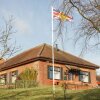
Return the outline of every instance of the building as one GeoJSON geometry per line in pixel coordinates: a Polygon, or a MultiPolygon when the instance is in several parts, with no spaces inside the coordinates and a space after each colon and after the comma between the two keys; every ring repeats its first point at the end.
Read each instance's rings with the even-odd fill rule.
{"type": "MultiPolygon", "coordinates": [[[[14,83],[18,75],[19,74],[25,70],[25,68],[32,68],[32,67],[36,69],[38,73],[38,77],[37,79],[40,85],[51,85],[53,80],[52,81],[53,75],[52,58],[52,48],[50,45],[46,44],[43,44],[36,47],[22,53],[8,60],[1,64],[0,65],[0,83],[3,84],[10,83],[14,83]]],[[[62,83],[63,82],[74,84],[86,84],[90,86],[94,87],[97,85],[96,76],[96,69],[97,69],[100,67],[96,65],[87,61],[70,54],[55,48],[54,47],[55,62],[54,66],[55,66],[54,72],[55,80],[55,84],[58,85],[62,83]]]]}
{"type": "Polygon", "coordinates": [[[6,60],[2,58],[0,60],[0,64],[4,63],[6,60]]]}
{"type": "Polygon", "coordinates": [[[99,75],[97,76],[96,77],[98,86],[100,86],[100,75],[99,75]]]}

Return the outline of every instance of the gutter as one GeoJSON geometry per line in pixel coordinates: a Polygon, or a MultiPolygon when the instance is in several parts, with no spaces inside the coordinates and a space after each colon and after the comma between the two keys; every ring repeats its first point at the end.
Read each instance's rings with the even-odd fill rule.
{"type": "MultiPolygon", "coordinates": [[[[27,64],[32,62],[39,61],[48,61],[52,63],[52,59],[51,58],[41,57],[36,57],[38,58],[33,58],[19,63],[15,64],[9,66],[3,67],[0,68],[0,72],[5,70],[13,68],[27,64]]],[[[70,65],[79,67],[92,69],[96,69],[100,68],[99,66],[93,66],[81,64],[71,62],[63,61],[55,59],[55,63],[67,65],[70,65]]],[[[5,64],[5,63],[4,62],[4,64],[5,64]]]]}

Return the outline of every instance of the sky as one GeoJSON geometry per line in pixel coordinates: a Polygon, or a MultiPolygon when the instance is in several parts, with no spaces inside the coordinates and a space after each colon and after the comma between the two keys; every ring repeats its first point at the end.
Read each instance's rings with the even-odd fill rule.
{"type": "MultiPolygon", "coordinates": [[[[0,27],[2,27],[4,23],[3,22],[3,18],[8,19],[9,19],[9,16],[13,16],[14,18],[14,24],[13,24],[16,31],[17,32],[13,34],[13,40],[16,40],[17,44],[17,45],[21,46],[21,51],[17,53],[19,53],[34,47],[43,43],[51,44],[52,42],[51,22],[51,7],[53,0],[0,0],[0,27]]],[[[70,24],[68,21],[67,26],[68,24],[67,31],[67,35],[64,35],[64,49],[65,51],[70,53],[76,56],[79,56],[80,50],[80,46],[76,48],[73,46],[73,42],[71,41],[76,28],[78,23],[79,23],[80,16],[79,16],[76,11],[73,21],[70,24]],[[74,22],[74,26],[73,24],[74,22]]],[[[88,51],[84,56],[83,58],[89,61],[98,65],[100,65],[100,51],[88,51]]],[[[55,8],[57,7],[59,3],[59,0],[57,0],[58,2],[55,3],[55,8]]],[[[61,43],[59,41],[58,43],[58,47],[62,49],[61,47],[61,43]]]]}

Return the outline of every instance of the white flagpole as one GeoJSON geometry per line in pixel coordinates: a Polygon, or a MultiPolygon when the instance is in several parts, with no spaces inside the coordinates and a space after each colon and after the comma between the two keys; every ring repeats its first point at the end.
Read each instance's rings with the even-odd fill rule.
{"type": "Polygon", "coordinates": [[[52,13],[52,59],[53,71],[53,94],[55,94],[55,90],[54,77],[54,40],[53,27],[53,7],[51,7],[52,13]]]}

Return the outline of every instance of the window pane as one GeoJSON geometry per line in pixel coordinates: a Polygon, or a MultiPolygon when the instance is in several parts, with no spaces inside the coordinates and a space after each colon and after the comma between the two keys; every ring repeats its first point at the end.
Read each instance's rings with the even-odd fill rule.
{"type": "Polygon", "coordinates": [[[60,72],[56,72],[55,70],[54,75],[54,79],[61,79],[61,73],[60,72]]]}
{"type": "Polygon", "coordinates": [[[59,68],[55,67],[54,70],[57,71],[61,71],[61,68],[59,68]]]}
{"type": "Polygon", "coordinates": [[[83,81],[83,75],[79,75],[79,81],[83,81]]]}
{"type": "Polygon", "coordinates": [[[72,73],[68,73],[68,80],[73,80],[73,74],[72,73]]]}
{"type": "MultiPolygon", "coordinates": [[[[55,67],[54,70],[54,79],[61,79],[61,68],[57,67],[55,67]]],[[[53,79],[53,67],[49,66],[51,67],[48,67],[48,74],[50,75],[48,75],[50,79],[53,79]]]]}
{"type": "Polygon", "coordinates": [[[7,75],[5,74],[3,75],[1,75],[0,78],[0,84],[6,84],[6,79],[7,75]]]}
{"type": "Polygon", "coordinates": [[[17,77],[15,76],[13,76],[12,79],[12,83],[15,83],[17,77]]]}
{"type": "Polygon", "coordinates": [[[1,79],[0,80],[0,84],[5,84],[5,79],[3,78],[1,79]]]}
{"type": "Polygon", "coordinates": [[[49,67],[49,71],[50,69],[52,72],[53,68],[54,67],[49,67]]]}
{"type": "Polygon", "coordinates": [[[12,72],[11,73],[11,83],[15,83],[16,80],[18,75],[18,71],[14,71],[12,72]]]}
{"type": "Polygon", "coordinates": [[[88,81],[88,76],[84,75],[83,76],[83,82],[88,82],[89,80],[88,81]]]}
{"type": "Polygon", "coordinates": [[[83,82],[89,82],[89,72],[84,72],[80,71],[79,80],[83,82]]]}
{"type": "Polygon", "coordinates": [[[49,78],[52,79],[53,79],[53,71],[49,71],[49,78]]]}

